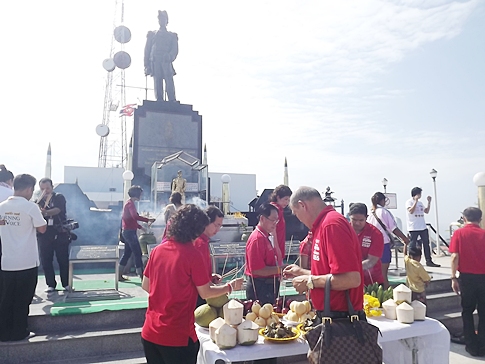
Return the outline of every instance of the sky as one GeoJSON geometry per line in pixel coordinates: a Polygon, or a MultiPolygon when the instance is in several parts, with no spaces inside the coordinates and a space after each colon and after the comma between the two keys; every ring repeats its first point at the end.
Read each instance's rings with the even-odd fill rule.
{"type": "MultiPolygon", "coordinates": [[[[209,168],[212,172],[256,174],[258,191],[283,184],[284,160],[288,159],[290,187],[294,190],[305,184],[323,191],[329,185],[338,201],[370,203],[371,194],[383,190],[381,182],[384,177],[388,179],[387,191],[397,194],[398,209],[392,212],[405,222],[405,202],[414,186],[423,187],[423,195],[435,197],[429,172],[434,168],[439,172],[436,181],[440,233],[447,239],[449,223],[459,218],[464,208],[477,205],[477,189],[472,180],[474,175],[485,170],[484,116],[485,102],[485,2],[476,0],[344,1],[169,1],[165,2],[125,0],[123,24],[131,29],[132,40],[123,47],[132,57],[132,64],[125,72],[126,86],[145,87],[143,52],[147,31],[158,29],[157,10],[167,10],[169,18],[168,30],[178,33],[179,53],[174,65],[177,74],[174,78],[177,98],[182,104],[191,104],[203,117],[203,143],[207,145],[209,168]]],[[[63,182],[65,166],[98,166],[100,140],[94,129],[102,122],[107,71],[102,68],[102,61],[110,56],[113,27],[121,24],[121,14],[115,12],[115,1],[18,1],[4,5],[4,19],[0,25],[4,49],[0,62],[1,90],[5,105],[2,113],[1,162],[16,174],[29,173],[39,178],[43,177],[48,143],[52,146],[52,175],[54,182],[63,182]]],[[[126,92],[126,103],[140,103],[145,97],[145,90],[130,88],[126,92]]],[[[435,225],[434,199],[427,221],[435,225]]],[[[132,131],[132,120],[128,120],[128,133],[132,131]]]]}

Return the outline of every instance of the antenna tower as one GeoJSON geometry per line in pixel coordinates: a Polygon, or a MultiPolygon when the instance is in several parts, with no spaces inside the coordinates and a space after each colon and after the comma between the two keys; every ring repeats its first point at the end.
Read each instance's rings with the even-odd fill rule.
{"type": "Polygon", "coordinates": [[[127,145],[126,120],[127,116],[121,112],[122,108],[126,105],[125,84],[125,69],[129,67],[131,63],[131,58],[128,53],[124,51],[124,45],[131,40],[131,33],[129,29],[123,25],[124,19],[124,0],[119,1],[115,0],[115,6],[113,24],[109,57],[103,61],[103,67],[107,71],[105,88],[105,92],[102,123],[97,126],[96,131],[100,137],[98,163],[98,167],[117,167],[126,168],[128,150],[127,145]]]}

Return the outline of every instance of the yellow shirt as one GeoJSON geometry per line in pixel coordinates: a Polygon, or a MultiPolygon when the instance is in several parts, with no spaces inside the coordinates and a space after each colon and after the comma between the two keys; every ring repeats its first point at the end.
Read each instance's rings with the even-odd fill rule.
{"type": "Polygon", "coordinates": [[[407,286],[414,292],[420,293],[425,291],[425,283],[430,281],[431,279],[429,275],[420,262],[413,259],[406,255],[404,258],[406,273],[407,273],[406,282],[407,286]]]}

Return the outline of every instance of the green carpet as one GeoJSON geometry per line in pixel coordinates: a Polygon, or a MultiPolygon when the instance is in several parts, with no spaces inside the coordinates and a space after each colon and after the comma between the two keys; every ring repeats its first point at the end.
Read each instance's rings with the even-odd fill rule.
{"type": "Polygon", "coordinates": [[[101,300],[82,302],[77,302],[67,303],[63,302],[55,303],[51,308],[51,316],[86,314],[107,311],[113,311],[129,309],[143,309],[147,307],[147,297],[134,297],[130,298],[124,298],[117,300],[101,300]]]}

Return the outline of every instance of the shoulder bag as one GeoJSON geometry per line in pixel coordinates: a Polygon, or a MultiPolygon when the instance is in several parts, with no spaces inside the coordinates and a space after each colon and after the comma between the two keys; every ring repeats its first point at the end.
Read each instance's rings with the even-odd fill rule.
{"type": "Polygon", "coordinates": [[[330,281],[327,280],[325,290],[325,306],[321,323],[308,331],[305,336],[310,348],[307,357],[311,364],[345,364],[349,363],[370,364],[382,364],[382,350],[378,343],[378,336],[380,329],[364,320],[360,320],[358,315],[351,303],[348,290],[346,294],[349,316],[344,318],[333,318],[330,309],[330,281]]]}
{"type": "Polygon", "coordinates": [[[374,209],[372,212],[377,221],[381,226],[384,230],[388,236],[390,240],[389,241],[390,245],[391,243],[391,249],[394,245],[394,240],[393,236],[388,230],[386,226],[377,215],[374,209]]]}

